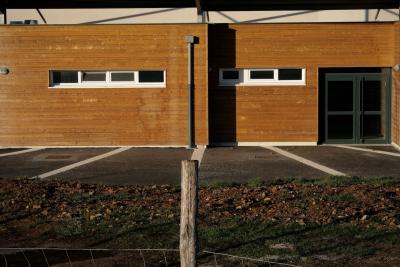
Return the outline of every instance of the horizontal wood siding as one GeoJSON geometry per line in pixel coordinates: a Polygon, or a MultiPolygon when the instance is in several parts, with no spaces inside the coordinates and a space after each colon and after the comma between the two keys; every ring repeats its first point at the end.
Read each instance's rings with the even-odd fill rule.
{"type": "Polygon", "coordinates": [[[210,76],[210,142],[297,142],[318,142],[318,68],[323,67],[389,67],[393,65],[395,44],[394,39],[394,23],[343,23],[337,24],[262,24],[254,25],[246,24],[210,25],[209,34],[209,55],[212,72],[210,76]],[[306,68],[306,86],[254,86],[222,87],[218,86],[218,68],[261,68],[265,67],[278,68],[293,67],[306,68]]]}
{"type": "Polygon", "coordinates": [[[185,39],[185,35],[194,35],[199,37],[199,44],[195,45],[195,92],[196,142],[202,144],[208,144],[207,47],[207,25],[123,25],[67,26],[0,26],[0,65],[10,68],[10,75],[0,76],[0,146],[69,145],[187,145],[187,45],[185,39]],[[97,89],[48,89],[48,72],[52,69],[93,70],[158,69],[167,71],[167,88],[119,89],[115,88],[97,89]]]}
{"type": "MultiPolygon", "coordinates": [[[[400,71],[393,71],[392,74],[393,74],[392,95],[392,140],[395,144],[400,145],[400,71]]],[[[395,56],[395,60],[394,64],[400,64],[400,23],[395,23],[395,41],[396,47],[395,56]]]]}

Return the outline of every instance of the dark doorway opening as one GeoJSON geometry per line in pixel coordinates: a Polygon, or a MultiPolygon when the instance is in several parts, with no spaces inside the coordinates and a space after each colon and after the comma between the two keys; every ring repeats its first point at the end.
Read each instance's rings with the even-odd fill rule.
{"type": "Polygon", "coordinates": [[[227,145],[231,146],[237,144],[236,121],[236,86],[219,86],[219,69],[224,68],[236,68],[236,31],[230,28],[228,24],[216,24],[209,26],[209,64],[210,68],[209,75],[209,140],[211,145],[227,145]]]}
{"type": "Polygon", "coordinates": [[[390,92],[390,69],[386,68],[329,68],[329,69],[319,69],[319,143],[344,144],[385,144],[390,143],[390,107],[391,103],[390,92]]]}

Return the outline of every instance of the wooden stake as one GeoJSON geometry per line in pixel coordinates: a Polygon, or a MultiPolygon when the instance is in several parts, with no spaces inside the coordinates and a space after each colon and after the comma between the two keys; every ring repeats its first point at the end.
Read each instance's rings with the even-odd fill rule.
{"type": "Polygon", "coordinates": [[[197,227],[196,223],[198,208],[198,161],[184,160],[186,161],[182,161],[181,201],[181,213],[180,236],[180,255],[181,267],[197,267],[197,262],[196,258],[197,254],[197,227]]]}

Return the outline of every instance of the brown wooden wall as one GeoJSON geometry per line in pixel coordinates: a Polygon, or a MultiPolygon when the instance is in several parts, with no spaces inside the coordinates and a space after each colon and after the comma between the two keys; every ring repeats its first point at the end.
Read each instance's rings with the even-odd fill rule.
{"type": "MultiPolygon", "coordinates": [[[[10,75],[0,75],[0,146],[73,145],[185,145],[187,141],[187,47],[184,36],[189,35],[199,36],[200,43],[195,45],[195,135],[197,145],[212,142],[318,142],[318,69],[326,67],[390,67],[400,62],[399,24],[389,23],[328,23],[323,24],[237,24],[204,25],[198,24],[158,25],[25,26],[0,26],[0,65],[10,68],[10,75]],[[167,69],[167,88],[119,89],[48,89],[48,71],[52,69],[100,70],[105,69],[167,69]],[[230,67],[236,68],[289,67],[306,67],[306,86],[254,86],[218,87],[218,69],[230,67]]],[[[400,144],[400,75],[393,72],[392,140],[400,144]]]]}
{"type": "Polygon", "coordinates": [[[200,41],[195,47],[195,94],[196,144],[208,144],[207,31],[207,25],[118,25],[72,26],[0,26],[0,65],[10,68],[10,75],[0,76],[0,146],[69,145],[187,145],[187,45],[185,41],[185,35],[197,35],[200,41]],[[94,70],[151,69],[167,69],[167,88],[123,89],[48,89],[48,72],[52,69],[94,70]]]}
{"type": "Polygon", "coordinates": [[[209,32],[209,58],[212,71],[209,78],[210,102],[210,142],[283,142],[288,141],[318,142],[318,69],[324,67],[392,67],[394,60],[394,23],[328,23],[324,24],[252,24],[210,25],[209,32]],[[294,67],[306,67],[306,86],[254,86],[222,87],[218,86],[218,68],[233,68],[294,67]]]}
{"type": "MultiPolygon", "coordinates": [[[[393,87],[392,96],[392,142],[400,146],[400,71],[393,71],[393,80],[392,89],[393,87]]],[[[396,47],[395,56],[395,60],[394,64],[400,64],[400,23],[395,23],[395,41],[396,47]]]]}

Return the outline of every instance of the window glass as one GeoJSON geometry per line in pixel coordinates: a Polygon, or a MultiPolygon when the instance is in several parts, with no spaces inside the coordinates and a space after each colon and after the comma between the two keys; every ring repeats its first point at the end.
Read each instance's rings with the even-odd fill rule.
{"type": "Polygon", "coordinates": [[[130,82],[134,81],[134,73],[132,72],[112,72],[111,75],[111,81],[114,82],[130,82]]]}
{"type": "Polygon", "coordinates": [[[106,72],[83,72],[82,75],[82,82],[105,82],[106,80],[106,72]]]}
{"type": "Polygon", "coordinates": [[[222,76],[223,80],[238,80],[239,78],[239,71],[237,70],[225,70],[222,72],[222,76]]]}
{"type": "Polygon", "coordinates": [[[164,71],[139,71],[139,82],[142,83],[163,83],[164,81],[164,71]]]}
{"type": "Polygon", "coordinates": [[[353,81],[328,81],[328,86],[327,90],[328,98],[328,105],[327,107],[328,111],[353,111],[353,81]]]}
{"type": "Polygon", "coordinates": [[[250,79],[274,79],[274,71],[272,70],[251,70],[250,73],[250,79]]]}
{"type": "Polygon", "coordinates": [[[302,69],[279,69],[278,72],[278,79],[281,80],[302,80],[302,69]]]}
{"type": "Polygon", "coordinates": [[[72,83],[78,83],[78,72],[76,71],[53,71],[52,74],[52,80],[53,84],[72,83]]]}
{"type": "Polygon", "coordinates": [[[353,139],[353,125],[354,127],[353,120],[353,115],[330,115],[328,116],[328,120],[327,135],[328,139],[353,139]]]}
{"type": "Polygon", "coordinates": [[[142,71],[136,70],[117,70],[80,70],[70,71],[72,70],[65,71],[53,70],[49,71],[49,78],[50,82],[49,87],[56,87],[63,88],[61,87],[93,88],[102,88],[106,87],[115,88],[121,88],[160,87],[165,87],[165,70],[146,70],[142,71]]]}

